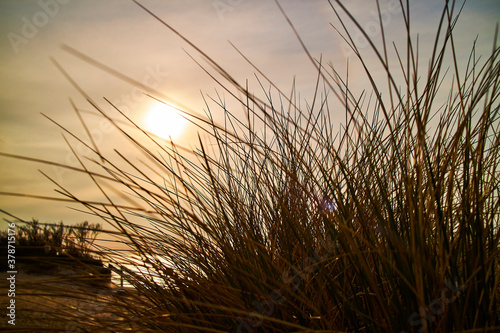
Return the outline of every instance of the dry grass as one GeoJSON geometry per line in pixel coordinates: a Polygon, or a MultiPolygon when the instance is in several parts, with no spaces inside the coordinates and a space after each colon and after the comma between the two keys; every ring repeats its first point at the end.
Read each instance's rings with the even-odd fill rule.
{"type": "MultiPolygon", "coordinates": [[[[404,14],[409,43],[397,51],[400,67],[388,66],[387,45],[371,45],[383,68],[400,68],[397,72],[387,69],[385,80],[373,76],[367,66],[366,76],[374,92],[371,103],[362,104],[363,96],[354,96],[336,69],[310,58],[317,71],[316,95],[307,108],[298,108],[295,91],[286,94],[261,77],[263,84],[273,86],[260,95],[235,82],[225,70],[200,51],[210,65],[206,73],[216,72],[228,81],[220,87],[246,109],[247,121],[242,121],[225,109],[223,100],[207,100],[207,109],[222,109],[226,117],[224,126],[214,123],[209,113],[208,119],[194,118],[194,122],[211,133],[210,145],[200,139],[198,150],[188,153],[173,143],[166,147],[141,129],[133,131],[103,113],[144,155],[144,164],[134,162],[124,153],[106,156],[90,146],[96,158],[89,161],[81,159],[81,172],[85,172],[108,199],[100,203],[81,201],[91,213],[112,224],[122,239],[143,259],[144,272],[125,276],[141,296],[129,303],[109,302],[126,325],[139,325],[142,332],[253,332],[325,331],[388,332],[410,331],[463,332],[499,330],[499,204],[499,50],[495,43],[492,54],[479,63],[473,48],[467,68],[458,67],[452,36],[457,10],[454,0],[444,6],[433,55],[426,73],[418,73],[417,44],[410,38],[409,17],[404,14]],[[332,102],[333,95],[345,108],[346,122],[340,131],[333,131],[329,108],[332,102]],[[134,195],[137,206],[119,205],[101,184],[105,182],[134,195]],[[437,105],[437,96],[441,94],[442,79],[451,82],[445,105],[437,105]],[[390,98],[380,96],[381,87],[390,89],[390,98]],[[100,172],[89,171],[88,165],[100,167],[100,172]],[[157,171],[166,182],[154,181],[157,171]],[[443,62],[449,53],[452,63],[443,62]],[[133,175],[118,163],[132,169],[133,175]]],[[[89,331],[109,330],[110,321],[92,321],[82,327],[89,331]]],[[[353,20],[338,1],[332,1],[332,9],[345,22],[353,20]]],[[[76,310],[64,319],[85,323],[86,313],[76,310]]],[[[363,64],[367,64],[346,30],[343,34],[363,64]]],[[[79,201],[77,193],[60,187],[62,194],[79,201]]],[[[82,92],[99,113],[102,108],[82,92]]],[[[109,260],[118,260],[108,251],[109,260]]]]}

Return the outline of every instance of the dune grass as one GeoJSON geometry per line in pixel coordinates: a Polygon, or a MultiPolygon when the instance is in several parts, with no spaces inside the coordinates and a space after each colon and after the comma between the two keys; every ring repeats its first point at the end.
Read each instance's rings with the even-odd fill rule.
{"type": "MultiPolygon", "coordinates": [[[[304,48],[317,72],[316,93],[304,108],[299,106],[297,92],[282,92],[256,69],[262,86],[261,93],[252,93],[246,84],[239,85],[222,67],[196,48],[209,64],[207,73],[217,72],[221,89],[247,111],[244,121],[228,109],[223,99],[206,99],[207,118],[186,115],[210,140],[199,139],[199,149],[189,152],[172,142],[167,145],[141,129],[131,130],[103,112],[101,107],[82,92],[89,102],[142,152],[146,162],[139,164],[117,149],[108,157],[88,143],[96,158],[89,160],[80,159],[81,169],[107,198],[102,202],[86,202],[74,191],[59,187],[66,196],[83,204],[91,213],[115,227],[115,231],[141,261],[142,271],[123,275],[138,292],[126,302],[106,304],[116,312],[124,311],[121,324],[146,332],[289,332],[294,331],[351,332],[468,332],[500,330],[499,193],[499,49],[494,40],[492,53],[479,60],[473,47],[465,68],[456,59],[453,31],[461,7],[454,1],[445,2],[431,58],[425,70],[418,66],[418,44],[411,37],[408,3],[401,3],[408,44],[396,49],[397,62],[389,64],[390,42],[370,40],[372,53],[386,72],[383,78],[374,75],[343,24],[349,22],[361,27],[339,1],[331,1],[332,10],[341,20],[340,32],[365,68],[372,95],[355,96],[335,67],[313,58],[304,48]],[[120,205],[102,183],[112,183],[115,190],[129,192],[138,205],[120,205]],[[334,130],[330,107],[343,105],[346,120],[341,130],[334,130]],[[222,111],[225,115],[224,125],[215,123],[211,115],[222,111]],[[438,96],[448,96],[443,103],[438,96]]],[[[65,320],[77,322],[81,331],[113,330],[111,322],[93,320],[86,311],[74,311],[65,320]]],[[[119,266],[128,258],[101,248],[100,253],[119,266]]]]}

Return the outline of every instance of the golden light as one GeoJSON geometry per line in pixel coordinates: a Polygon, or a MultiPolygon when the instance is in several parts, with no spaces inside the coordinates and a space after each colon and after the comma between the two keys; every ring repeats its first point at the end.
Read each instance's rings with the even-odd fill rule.
{"type": "Polygon", "coordinates": [[[175,139],[181,134],[187,122],[185,118],[181,116],[179,112],[174,108],[168,105],[161,103],[156,103],[150,110],[146,116],[145,121],[147,130],[160,137],[167,139],[175,139]]]}

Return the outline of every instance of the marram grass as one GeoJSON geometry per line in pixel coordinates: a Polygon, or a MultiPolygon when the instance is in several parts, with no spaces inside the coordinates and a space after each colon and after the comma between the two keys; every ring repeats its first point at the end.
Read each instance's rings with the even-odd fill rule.
{"type": "MultiPolygon", "coordinates": [[[[119,295],[102,293],[95,296],[62,288],[61,295],[83,302],[90,297],[99,311],[71,305],[58,317],[67,331],[208,332],[282,332],[305,331],[332,332],[491,332],[500,330],[499,187],[499,49],[494,40],[492,53],[479,60],[473,47],[467,64],[461,66],[457,60],[453,31],[460,8],[456,1],[445,1],[433,51],[426,70],[419,69],[418,42],[412,39],[407,2],[401,5],[408,43],[396,50],[396,63],[389,64],[390,43],[370,40],[372,53],[386,72],[382,79],[371,72],[364,54],[352,40],[347,22],[360,26],[339,1],[331,1],[331,9],[342,20],[339,30],[364,68],[373,94],[356,96],[334,66],[308,56],[317,72],[316,95],[302,108],[295,91],[282,92],[259,72],[263,97],[237,82],[219,65],[195,47],[210,65],[205,71],[218,73],[217,85],[246,111],[245,121],[230,111],[223,99],[207,99],[207,118],[188,116],[210,140],[200,138],[198,148],[190,152],[172,143],[166,145],[140,129],[131,130],[102,112],[101,107],[82,92],[89,102],[138,148],[146,162],[140,163],[128,157],[129,151],[106,155],[88,143],[95,156],[91,161],[80,158],[81,169],[107,198],[101,202],[87,202],[79,198],[77,191],[61,188],[61,192],[115,228],[111,233],[128,245],[142,269],[123,272],[123,278],[134,287],[119,295]],[[345,122],[339,130],[332,129],[331,108],[340,104],[344,108],[345,122]],[[118,204],[112,193],[127,192],[136,204],[118,204]],[[224,111],[224,125],[217,124],[210,115],[224,111]],[[112,184],[115,191],[108,191],[103,183],[112,184]]],[[[132,257],[102,247],[98,253],[119,266],[132,257]]]]}

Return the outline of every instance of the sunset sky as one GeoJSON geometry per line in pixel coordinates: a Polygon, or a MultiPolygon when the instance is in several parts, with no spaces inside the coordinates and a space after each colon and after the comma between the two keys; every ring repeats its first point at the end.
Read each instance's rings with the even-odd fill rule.
{"type": "MultiPolygon", "coordinates": [[[[130,0],[1,0],[0,8],[0,152],[26,156],[78,166],[61,134],[62,130],[40,114],[44,113],[81,136],[84,130],[71,106],[70,97],[81,110],[91,110],[90,106],[50,61],[52,56],[94,100],[104,104],[103,96],[127,112],[134,121],[144,126],[147,113],[155,103],[139,89],[83,61],[60,48],[65,44],[138,81],[154,88],[169,98],[169,102],[180,103],[202,114],[205,108],[202,95],[216,96],[216,89],[222,94],[220,88],[188,55],[203,61],[194,49],[130,0]]],[[[311,100],[317,74],[275,2],[268,0],[139,0],[144,5],[219,63],[242,84],[248,79],[251,90],[260,90],[254,75],[255,71],[227,41],[230,41],[281,89],[289,92],[294,76],[301,100],[311,100]]],[[[330,23],[340,28],[338,21],[328,2],[323,0],[281,0],[281,4],[314,58],[334,63],[340,71],[345,71],[348,57],[350,80],[355,88],[368,88],[360,68],[330,23]]],[[[43,196],[58,196],[53,190],[55,186],[40,173],[38,168],[63,185],[86,192],[91,191],[88,183],[72,178],[71,173],[54,167],[0,156],[0,192],[26,193],[43,196]]],[[[465,60],[476,36],[478,53],[487,56],[491,50],[495,26],[500,16],[500,2],[496,0],[472,0],[467,2],[455,33],[456,45],[465,60]]],[[[70,224],[92,219],[69,208],[77,205],[0,195],[0,208],[25,219],[38,218],[44,222],[64,221],[70,224]]],[[[426,64],[443,1],[431,0],[410,0],[414,32],[419,35],[422,65],[426,64]]],[[[400,43],[404,33],[401,17],[394,8],[395,0],[380,0],[389,39],[400,43]]],[[[365,28],[373,27],[378,19],[375,14],[375,1],[353,0],[344,2],[365,28]]],[[[83,114],[101,146],[113,147],[118,134],[103,121],[89,114],[83,114]]],[[[188,125],[177,139],[183,146],[195,145],[196,129],[188,125]]],[[[381,36],[374,31],[372,38],[378,42],[381,36]]],[[[334,115],[340,124],[343,118],[341,113],[334,115]]]]}

